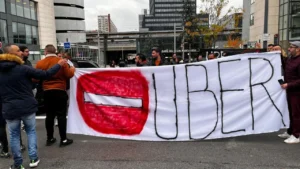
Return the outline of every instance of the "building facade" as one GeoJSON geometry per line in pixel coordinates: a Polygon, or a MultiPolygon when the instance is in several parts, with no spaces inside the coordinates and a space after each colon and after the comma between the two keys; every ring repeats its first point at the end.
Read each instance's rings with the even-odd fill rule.
{"type": "Polygon", "coordinates": [[[147,12],[144,12],[144,14],[139,16],[140,31],[141,30],[158,31],[173,30],[174,26],[181,27],[183,26],[184,6],[187,4],[191,5],[192,7],[190,12],[196,15],[196,0],[150,0],[150,14],[147,14],[147,12]]]}
{"type": "Polygon", "coordinates": [[[294,1],[288,0],[280,0],[279,15],[279,27],[278,25],[279,31],[279,42],[281,46],[285,49],[287,49],[290,41],[299,41],[300,39],[300,0],[292,0],[294,1]]]}
{"type": "Polygon", "coordinates": [[[263,42],[267,40],[267,44],[276,44],[278,43],[278,39],[279,5],[279,0],[244,0],[244,6],[243,33],[243,37],[244,43],[248,45],[248,47],[255,47],[255,43],[260,43],[262,47],[263,46],[263,42]],[[267,33],[265,33],[265,28],[267,28],[267,33]],[[266,9],[266,4],[267,6],[267,12],[266,9]]]}
{"type": "Polygon", "coordinates": [[[77,43],[81,43],[86,42],[85,25],[85,23],[84,0],[54,0],[54,10],[55,18],[56,32],[57,42],[63,43],[64,42],[77,43]]]}
{"type": "Polygon", "coordinates": [[[55,46],[57,45],[56,34],[55,28],[56,29],[54,13],[54,5],[53,0],[46,0],[48,1],[42,0],[37,0],[37,10],[38,24],[39,40],[41,49],[44,49],[46,45],[51,44],[52,44],[55,46]]]}
{"type": "Polygon", "coordinates": [[[37,13],[39,5],[37,1],[25,0],[0,0],[0,41],[4,47],[7,43],[11,44],[15,44],[19,46],[26,46],[30,49],[30,54],[29,59],[32,61],[36,61],[40,59],[40,48],[41,50],[40,44],[38,15],[37,13]]]}
{"type": "Polygon", "coordinates": [[[112,20],[111,21],[111,17],[109,13],[108,15],[102,15],[98,16],[98,30],[103,33],[113,33],[118,32],[118,30],[116,26],[112,20]]]}

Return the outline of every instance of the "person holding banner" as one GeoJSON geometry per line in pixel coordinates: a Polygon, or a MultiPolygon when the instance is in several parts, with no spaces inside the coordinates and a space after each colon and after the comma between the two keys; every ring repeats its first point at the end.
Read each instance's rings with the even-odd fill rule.
{"type": "Polygon", "coordinates": [[[291,57],[286,60],[284,75],[285,81],[281,86],[281,87],[287,91],[287,97],[288,105],[290,116],[290,125],[289,129],[285,133],[278,135],[279,137],[283,138],[287,138],[284,142],[289,144],[300,143],[300,138],[299,140],[300,132],[300,105],[299,107],[300,101],[300,41],[290,42],[289,52],[291,57]]]}
{"type": "MultiPolygon", "coordinates": [[[[45,80],[43,83],[44,97],[46,116],[46,123],[47,137],[46,146],[51,146],[56,142],[56,138],[54,138],[54,120],[56,116],[58,120],[58,126],[61,139],[60,143],[60,147],[69,145],[73,143],[73,140],[67,138],[66,130],[67,122],[66,116],[67,112],[68,96],[66,91],[67,87],[66,81],[74,76],[75,68],[66,64],[62,68],[56,75],[49,80],[45,80]]],[[[57,63],[61,59],[55,54],[56,50],[53,45],[47,45],[45,49],[45,53],[46,57],[45,59],[39,61],[36,66],[36,69],[47,70],[57,63]]]]}

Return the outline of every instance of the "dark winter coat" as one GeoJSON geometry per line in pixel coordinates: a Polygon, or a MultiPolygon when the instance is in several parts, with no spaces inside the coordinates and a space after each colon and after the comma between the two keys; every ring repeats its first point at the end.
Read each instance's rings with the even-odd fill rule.
{"type": "Polygon", "coordinates": [[[17,56],[9,54],[2,54],[0,57],[0,93],[2,105],[2,111],[4,119],[11,120],[18,119],[24,116],[32,114],[37,112],[37,102],[33,95],[32,90],[32,78],[37,79],[44,79],[49,78],[56,74],[60,70],[61,66],[57,64],[47,71],[38,70],[28,66],[24,65],[22,59],[17,56]]]}
{"type": "Polygon", "coordinates": [[[287,92],[291,94],[300,94],[300,56],[296,56],[298,57],[291,57],[286,60],[285,67],[284,75],[285,81],[288,85],[288,87],[287,92]]]}

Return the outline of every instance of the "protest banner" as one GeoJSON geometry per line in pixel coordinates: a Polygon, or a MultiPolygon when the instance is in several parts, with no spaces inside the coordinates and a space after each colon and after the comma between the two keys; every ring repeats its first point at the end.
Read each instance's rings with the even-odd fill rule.
{"type": "Polygon", "coordinates": [[[74,77],[71,81],[70,104],[68,117],[68,133],[123,139],[155,141],[182,141],[223,138],[272,132],[276,131],[289,125],[289,116],[286,99],[286,94],[277,81],[281,78],[281,62],[279,53],[254,53],[238,55],[214,60],[183,65],[116,69],[77,69],[74,77]]]}

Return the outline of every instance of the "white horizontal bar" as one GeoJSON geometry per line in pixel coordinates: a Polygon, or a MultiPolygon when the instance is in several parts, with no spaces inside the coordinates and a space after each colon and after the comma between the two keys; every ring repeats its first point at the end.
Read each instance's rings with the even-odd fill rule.
{"type": "Polygon", "coordinates": [[[124,98],[113,96],[108,96],[98,95],[90,93],[86,93],[85,91],[84,95],[85,101],[93,103],[97,105],[117,106],[128,107],[141,108],[142,106],[142,99],[140,99],[124,98]]]}

